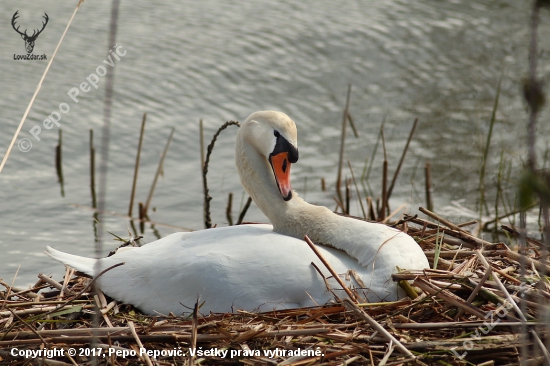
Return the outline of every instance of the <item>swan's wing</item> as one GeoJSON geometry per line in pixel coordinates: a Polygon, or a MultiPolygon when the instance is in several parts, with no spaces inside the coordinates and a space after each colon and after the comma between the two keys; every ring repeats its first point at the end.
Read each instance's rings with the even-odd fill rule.
{"type": "Polygon", "coordinates": [[[139,248],[119,252],[108,258],[101,259],[96,265],[105,268],[118,262],[125,262],[123,266],[115,267],[97,280],[103,292],[121,301],[132,304],[149,314],[189,313],[197,301],[204,304],[200,312],[229,312],[237,309],[256,310],[267,310],[327,303],[333,296],[327,291],[322,279],[310,264],[314,258],[306,243],[297,239],[273,233],[270,225],[252,225],[197,231],[188,235],[174,234],[139,248]]]}
{"type": "MultiPolygon", "coordinates": [[[[216,312],[229,312],[238,309],[269,311],[273,309],[290,308],[324,304],[333,299],[332,293],[328,291],[323,278],[310,263],[314,262],[326,278],[331,289],[341,297],[345,297],[340,287],[304,241],[272,232],[271,225],[252,225],[206,230],[190,233],[176,233],[141,247],[119,251],[113,256],[96,260],[71,255],[56,251],[51,252],[51,256],[88,274],[102,270],[121,262],[125,264],[105,272],[97,281],[103,292],[116,299],[133,305],[150,314],[189,313],[197,300],[205,305],[201,308],[201,313],[216,312]]],[[[342,251],[318,246],[319,250],[341,278],[351,269],[357,272],[360,278],[371,286],[366,292],[373,292],[372,302],[388,296],[391,300],[396,298],[397,292],[382,281],[373,269],[360,266],[358,262],[342,251]]]]}
{"type": "Polygon", "coordinates": [[[66,253],[59,251],[48,246],[45,252],[49,256],[57,261],[74,268],[79,271],[91,276],[95,275],[94,274],[94,266],[97,261],[96,259],[84,257],[79,256],[66,253]]]}
{"type": "Polygon", "coordinates": [[[334,216],[335,220],[326,226],[332,225],[331,241],[339,244],[334,246],[345,251],[352,257],[357,259],[359,263],[365,267],[372,267],[387,277],[397,271],[396,267],[403,269],[421,269],[428,268],[429,264],[425,254],[413,238],[401,231],[379,223],[371,223],[339,216],[334,216]]]}

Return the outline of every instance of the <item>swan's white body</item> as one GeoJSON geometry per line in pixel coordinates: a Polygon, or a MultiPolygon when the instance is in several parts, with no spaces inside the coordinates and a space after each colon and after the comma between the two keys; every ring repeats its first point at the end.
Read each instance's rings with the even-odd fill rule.
{"type": "MultiPolygon", "coordinates": [[[[334,298],[323,279],[311,263],[315,263],[325,276],[331,276],[302,238],[307,234],[315,243],[327,245],[317,247],[338,274],[352,287],[361,288],[362,284],[349,275],[348,270],[354,270],[364,285],[360,293],[368,301],[394,300],[402,295],[401,290],[391,279],[391,274],[400,269],[420,269],[428,267],[428,261],[416,242],[406,234],[383,225],[338,216],[326,208],[308,204],[291,191],[289,178],[290,166],[298,157],[295,124],[284,113],[270,111],[253,113],[243,124],[238,133],[236,148],[236,161],[242,184],[258,206],[274,225],[248,225],[204,230],[188,233],[176,233],[138,248],[126,248],[109,257],[98,260],[71,255],[48,248],[47,254],[57,260],[91,276],[118,263],[126,263],[103,274],[98,280],[99,287],[108,295],[123,302],[130,303],[149,314],[189,313],[198,299],[203,305],[200,312],[228,312],[238,309],[262,311],[325,304],[334,298]]],[[[328,278],[328,285],[339,297],[344,297],[340,287],[333,278],[328,278]]]]}

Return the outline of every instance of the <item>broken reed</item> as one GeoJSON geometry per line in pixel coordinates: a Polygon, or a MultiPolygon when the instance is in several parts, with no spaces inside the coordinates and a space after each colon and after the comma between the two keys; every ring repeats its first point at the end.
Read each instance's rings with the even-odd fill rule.
{"type": "MultiPolygon", "coordinates": [[[[203,363],[212,364],[236,362],[303,365],[312,364],[370,364],[414,362],[418,364],[461,364],[491,362],[498,365],[516,364],[520,362],[543,363],[548,361],[539,346],[550,338],[543,321],[537,321],[550,305],[550,286],[539,278],[537,272],[546,266],[537,253],[545,244],[529,237],[529,256],[515,252],[502,243],[489,243],[470,234],[462,228],[473,223],[456,224],[430,211],[423,209],[430,218],[406,217],[397,225],[416,238],[433,267],[438,243],[442,244],[436,269],[395,274],[394,280],[410,280],[425,292],[414,298],[388,303],[355,303],[345,299],[328,306],[273,311],[258,313],[236,310],[235,314],[201,314],[199,309],[188,318],[169,315],[145,316],[134,309],[104,297],[101,293],[95,298],[90,296],[90,278],[72,277],[68,269],[63,283],[43,275],[31,289],[18,289],[0,281],[6,291],[0,292],[0,324],[3,328],[0,343],[0,356],[7,362],[18,361],[5,348],[32,349],[58,347],[77,347],[91,342],[91,333],[96,335],[99,347],[108,352],[115,341],[118,350],[129,350],[142,346],[147,349],[170,350],[179,346],[187,352],[187,356],[161,357],[155,361],[182,364],[193,357],[188,349],[251,350],[246,354],[230,359],[212,355],[202,357],[203,363]],[[269,359],[263,351],[293,350],[302,349],[320,349],[323,356],[294,357],[281,353],[269,359]],[[528,320],[526,327],[531,336],[526,342],[529,351],[523,358],[518,351],[522,342],[517,330],[523,316],[528,320]],[[100,325],[92,327],[89,321],[92,312],[100,311],[100,325]],[[525,275],[530,281],[524,282],[519,264],[522,258],[527,264],[525,275]],[[525,305],[526,311],[513,306],[512,302],[525,305]],[[93,310],[98,300],[100,305],[98,310],[93,310]]],[[[110,357],[111,364],[128,365],[138,362],[148,363],[145,356],[136,355],[128,358],[110,357]]],[[[76,355],[73,361],[57,355],[52,361],[83,364],[90,361],[88,357],[76,355]]],[[[341,298],[347,297],[343,289],[331,288],[341,298]]]]}
{"type": "Polygon", "coordinates": [[[145,125],[147,117],[147,113],[144,113],[142,119],[138,144],[135,164],[134,167],[134,172],[132,184],[132,187],[128,212],[128,216],[131,218],[132,217],[134,201],[137,181],[140,161],[142,148],[145,125]]]}
{"type": "Polygon", "coordinates": [[[65,196],[64,187],[64,180],[62,166],[62,130],[61,127],[58,131],[58,145],[56,146],[55,155],[55,163],[57,176],[61,191],[61,196],[63,197],[65,196]]]}

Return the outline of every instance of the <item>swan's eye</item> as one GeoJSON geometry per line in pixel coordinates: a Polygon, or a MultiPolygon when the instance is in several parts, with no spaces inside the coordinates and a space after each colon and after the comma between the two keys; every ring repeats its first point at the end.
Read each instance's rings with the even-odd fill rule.
{"type": "Polygon", "coordinates": [[[287,159],[284,159],[282,167],[283,173],[286,173],[287,167],[287,159]]]}
{"type": "Polygon", "coordinates": [[[274,136],[276,137],[280,137],[280,133],[276,130],[274,130],[274,136]]]}

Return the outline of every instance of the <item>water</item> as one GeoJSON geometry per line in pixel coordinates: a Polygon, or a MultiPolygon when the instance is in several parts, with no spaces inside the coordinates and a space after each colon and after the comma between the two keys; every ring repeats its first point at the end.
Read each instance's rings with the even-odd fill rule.
{"type": "MultiPolygon", "coordinates": [[[[479,166],[499,77],[504,75],[487,176],[490,193],[494,183],[501,152],[515,167],[524,156],[525,107],[520,96],[520,79],[526,74],[529,4],[525,2],[417,1],[370,2],[362,1],[269,2],[249,1],[234,3],[211,1],[121,2],[117,41],[125,55],[116,63],[107,200],[107,210],[121,214],[127,213],[140,123],[144,111],[148,114],[136,200],[145,201],[163,148],[172,126],[177,128],[152,203],[157,211],[149,213],[162,237],[176,231],[173,227],[202,229],[202,187],[199,159],[198,120],[204,119],[206,141],[227,120],[244,120],[253,110],[274,109],[284,111],[298,123],[300,160],[293,168],[293,185],[308,201],[332,207],[339,146],[340,124],[348,83],[353,85],[350,110],[359,131],[358,140],[348,131],[346,154],[358,177],[374,146],[381,121],[385,120],[384,135],[392,175],[415,117],[419,117],[419,126],[392,197],[392,208],[406,202],[413,213],[424,202],[423,169],[426,160],[431,161],[436,211],[457,216],[451,208],[455,200],[471,210],[477,209],[479,166]],[[329,189],[321,192],[320,179],[325,177],[329,189]]],[[[63,43],[24,126],[20,138],[28,138],[34,146],[25,154],[15,147],[0,178],[1,278],[10,283],[19,267],[16,284],[34,283],[39,272],[60,276],[64,268],[41,253],[46,245],[81,255],[93,255],[93,213],[90,209],[88,130],[95,129],[95,146],[99,151],[106,78],[100,78],[97,89],[79,95],[77,104],[66,93],[79,86],[106,58],[110,11],[110,1],[84,2],[63,43]],[[64,102],[71,108],[62,118],[65,197],[61,196],[54,165],[58,127],[47,130],[40,124],[64,102]],[[36,125],[43,127],[38,142],[28,131],[36,125]]],[[[19,9],[18,25],[38,28],[44,12],[49,13],[49,24],[37,40],[34,53],[51,56],[74,9],[74,4],[50,0],[28,3],[4,1],[0,5],[4,20],[0,30],[2,38],[0,106],[2,129],[0,147],[5,151],[47,63],[43,61],[14,61],[12,54],[25,54],[24,44],[6,19],[19,9]]],[[[245,199],[234,167],[233,148],[236,127],[230,127],[218,140],[210,168],[213,222],[225,226],[225,206],[228,193],[233,191],[235,212],[245,199]]],[[[540,74],[547,75],[550,69],[548,13],[542,12],[540,74]]],[[[126,237],[128,221],[117,215],[105,215],[103,228],[126,237]]],[[[542,112],[538,134],[540,155],[548,148],[548,112],[542,112]]],[[[369,183],[375,193],[380,192],[382,153],[379,149],[369,183]]],[[[266,221],[253,205],[246,219],[266,221]]],[[[144,238],[148,242],[156,238],[148,225],[144,238]]],[[[108,238],[105,251],[118,245],[108,238]]],[[[359,213],[357,204],[351,213],[359,213]]]]}

